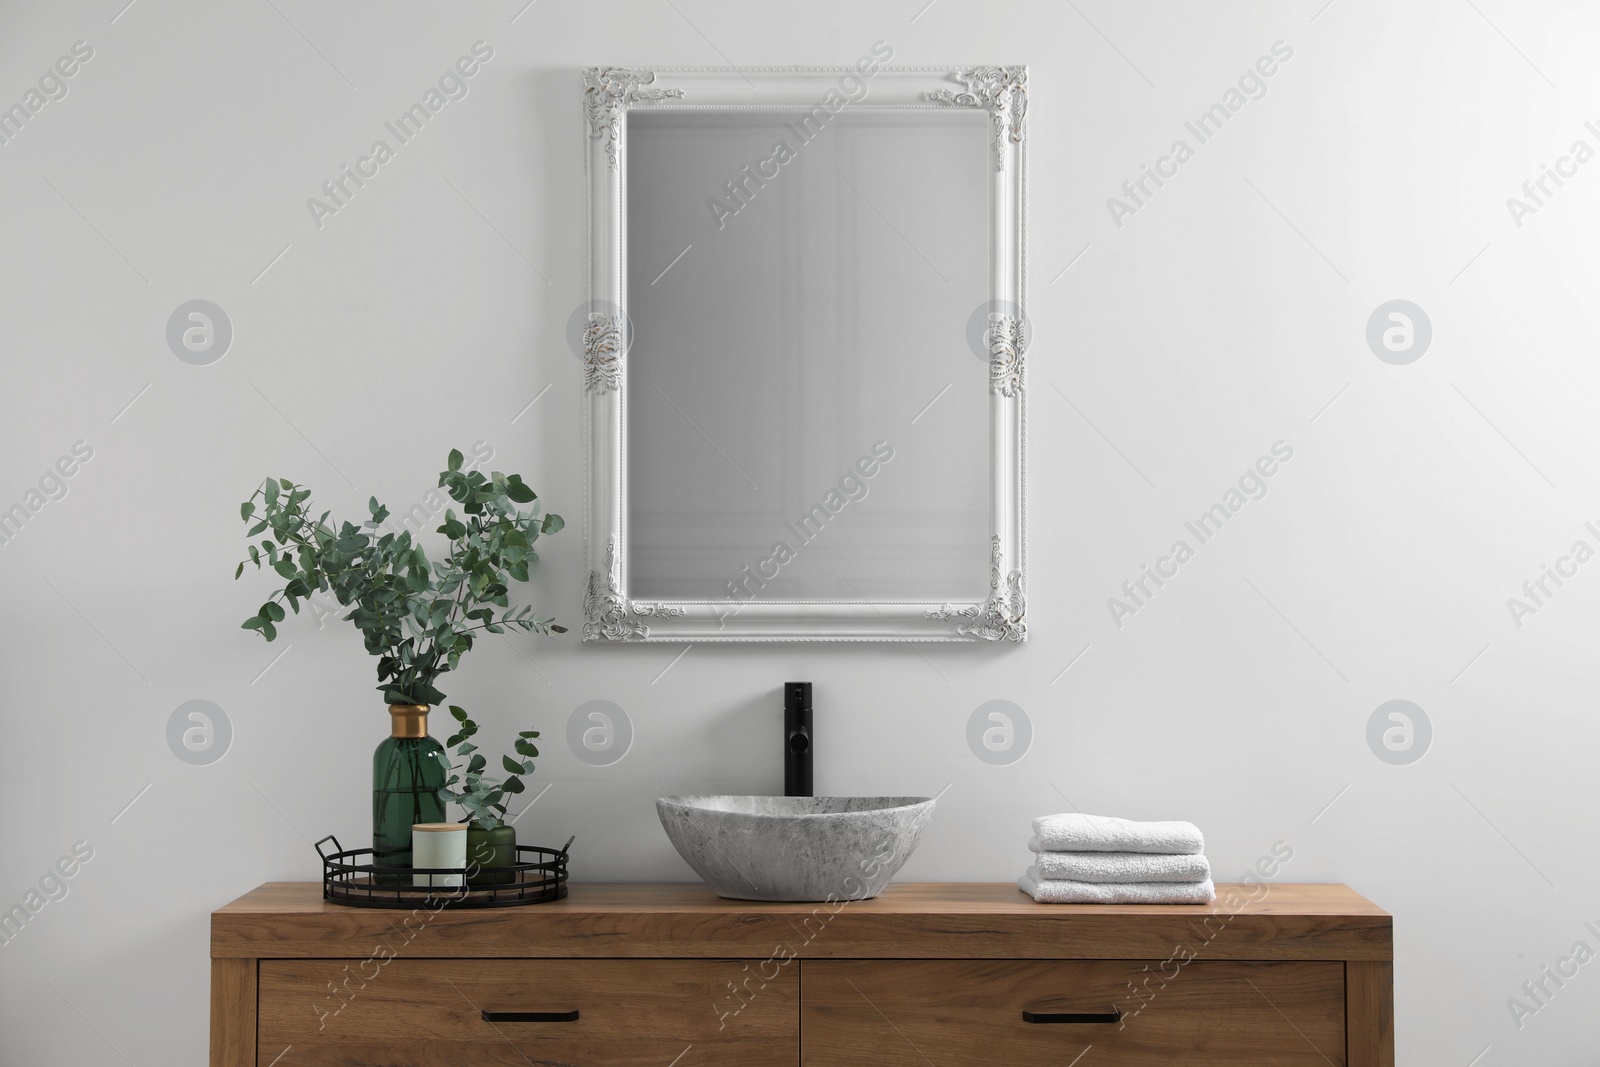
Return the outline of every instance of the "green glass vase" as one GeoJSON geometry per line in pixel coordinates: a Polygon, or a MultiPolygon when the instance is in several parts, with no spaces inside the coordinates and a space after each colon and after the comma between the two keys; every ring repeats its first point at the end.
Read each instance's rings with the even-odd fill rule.
{"type": "Polygon", "coordinates": [[[503,823],[489,830],[474,822],[469,824],[467,842],[468,886],[479,886],[513,884],[516,872],[494,868],[506,868],[516,862],[516,834],[513,826],[503,823]]]}
{"type": "MultiPolygon", "coordinates": [[[[409,870],[413,863],[411,835],[414,824],[446,822],[444,804],[438,793],[445,780],[445,766],[438,757],[445,749],[427,733],[428,705],[390,705],[391,734],[375,749],[373,765],[373,845],[375,866],[409,870]]],[[[410,874],[380,875],[375,879],[382,884],[409,884],[410,874]]]]}

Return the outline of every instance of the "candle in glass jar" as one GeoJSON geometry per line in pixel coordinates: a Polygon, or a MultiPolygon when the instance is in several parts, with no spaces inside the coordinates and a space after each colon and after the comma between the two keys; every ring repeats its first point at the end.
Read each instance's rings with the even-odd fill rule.
{"type": "Polygon", "coordinates": [[[412,825],[413,868],[422,869],[455,868],[456,874],[413,874],[413,885],[425,887],[458,887],[462,885],[462,872],[466,865],[467,825],[458,823],[430,823],[412,825]]]}

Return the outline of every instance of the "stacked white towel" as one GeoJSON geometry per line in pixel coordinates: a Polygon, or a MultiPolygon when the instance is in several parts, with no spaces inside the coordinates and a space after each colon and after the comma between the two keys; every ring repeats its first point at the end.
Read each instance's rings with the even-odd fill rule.
{"type": "Polygon", "coordinates": [[[1194,824],[1180,821],[1140,822],[1077,812],[1035,818],[1029,848],[1036,854],[1035,862],[1018,881],[1018,887],[1040,903],[1209,903],[1216,898],[1209,865],[1203,853],[1204,837],[1194,824]]]}

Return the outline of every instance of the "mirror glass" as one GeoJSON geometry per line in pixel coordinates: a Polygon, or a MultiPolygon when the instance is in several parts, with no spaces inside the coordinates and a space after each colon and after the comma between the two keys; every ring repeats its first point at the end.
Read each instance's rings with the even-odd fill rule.
{"type": "Polygon", "coordinates": [[[627,154],[621,189],[627,240],[622,278],[631,330],[623,422],[628,596],[647,600],[876,601],[981,600],[989,586],[992,476],[988,328],[993,180],[990,116],[982,109],[880,109],[849,107],[815,130],[792,109],[631,109],[626,115],[627,154]]]}

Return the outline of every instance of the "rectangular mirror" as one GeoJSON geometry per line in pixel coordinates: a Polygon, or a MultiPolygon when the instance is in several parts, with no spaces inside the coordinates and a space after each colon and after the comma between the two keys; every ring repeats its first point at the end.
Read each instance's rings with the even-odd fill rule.
{"type": "Polygon", "coordinates": [[[603,68],[586,71],[592,249],[585,343],[589,482],[586,641],[728,641],[795,640],[1020,641],[1026,638],[1024,578],[1025,286],[1023,239],[1025,67],[913,70],[883,67],[868,55],[854,68],[803,70],[654,70],[603,68]]]}

